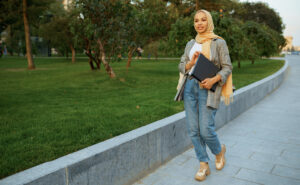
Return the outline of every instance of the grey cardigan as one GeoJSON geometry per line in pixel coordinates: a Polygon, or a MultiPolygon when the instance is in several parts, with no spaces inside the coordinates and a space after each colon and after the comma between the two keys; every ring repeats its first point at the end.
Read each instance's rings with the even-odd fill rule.
{"type": "MultiPolygon", "coordinates": [[[[210,49],[211,59],[212,62],[221,69],[217,74],[221,74],[221,80],[219,81],[216,89],[215,92],[209,91],[208,90],[208,95],[207,102],[206,106],[211,107],[217,109],[219,106],[222,88],[231,72],[232,72],[232,67],[233,69],[231,62],[227,45],[225,41],[225,40],[216,38],[212,40],[210,49]]],[[[189,70],[185,71],[185,66],[189,61],[189,53],[193,46],[196,41],[192,38],[186,45],[184,53],[181,58],[179,65],[179,71],[184,75],[183,79],[179,83],[179,87],[176,95],[174,99],[176,100],[181,94],[182,96],[184,95],[179,92],[184,88],[185,81],[188,75],[189,70]]]]}

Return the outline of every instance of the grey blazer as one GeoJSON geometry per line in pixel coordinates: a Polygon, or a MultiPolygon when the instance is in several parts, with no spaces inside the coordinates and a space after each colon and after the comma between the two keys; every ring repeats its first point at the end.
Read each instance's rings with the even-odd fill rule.
{"type": "MultiPolygon", "coordinates": [[[[210,49],[211,59],[212,62],[221,69],[217,74],[221,74],[221,80],[219,81],[215,92],[209,91],[208,90],[208,95],[207,102],[206,106],[211,107],[217,109],[219,106],[222,88],[231,72],[232,72],[232,67],[233,69],[231,62],[227,45],[225,40],[216,38],[212,40],[210,49]]],[[[174,99],[176,101],[183,99],[183,97],[179,98],[178,96],[183,96],[183,93],[179,93],[184,91],[183,90],[188,73],[190,70],[185,71],[185,66],[189,61],[189,53],[196,41],[192,38],[186,45],[184,53],[181,58],[179,65],[179,69],[180,73],[184,75],[183,79],[179,82],[179,86],[178,90],[174,99]]]]}

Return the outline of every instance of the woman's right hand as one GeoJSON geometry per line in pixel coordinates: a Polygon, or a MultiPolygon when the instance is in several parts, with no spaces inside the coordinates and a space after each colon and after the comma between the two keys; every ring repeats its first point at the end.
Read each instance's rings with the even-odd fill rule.
{"type": "Polygon", "coordinates": [[[196,51],[193,55],[191,62],[192,67],[194,64],[195,66],[196,60],[197,62],[198,56],[202,53],[200,51],[196,51]]]}
{"type": "Polygon", "coordinates": [[[186,64],[185,69],[188,70],[192,68],[195,64],[197,60],[197,59],[201,52],[199,51],[197,51],[193,54],[192,59],[192,60],[186,64]]]}

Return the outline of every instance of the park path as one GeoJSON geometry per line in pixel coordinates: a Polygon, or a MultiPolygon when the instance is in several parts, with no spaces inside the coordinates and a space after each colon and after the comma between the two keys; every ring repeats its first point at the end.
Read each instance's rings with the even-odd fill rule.
{"type": "Polygon", "coordinates": [[[300,185],[300,56],[286,56],[289,63],[289,71],[286,78],[277,90],[267,96],[261,101],[218,130],[217,131],[221,143],[225,143],[227,147],[226,158],[227,162],[223,170],[217,171],[214,165],[215,158],[208,148],[207,150],[211,159],[210,163],[211,173],[205,181],[199,182],[194,180],[194,176],[199,167],[198,161],[192,148],[171,160],[135,183],[133,185],[197,185],[201,184],[210,185],[254,185],[258,184],[271,185],[300,185]]]}

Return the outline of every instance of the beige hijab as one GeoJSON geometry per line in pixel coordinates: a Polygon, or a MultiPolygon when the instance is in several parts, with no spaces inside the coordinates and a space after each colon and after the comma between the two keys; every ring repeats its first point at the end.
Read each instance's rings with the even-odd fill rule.
{"type": "MultiPolygon", "coordinates": [[[[223,39],[223,38],[219,36],[214,34],[213,29],[214,31],[214,27],[213,20],[211,14],[207,11],[202,9],[197,11],[196,14],[202,12],[206,15],[208,23],[207,30],[203,33],[198,33],[195,39],[197,43],[203,44],[202,45],[202,52],[205,57],[209,59],[210,57],[210,47],[212,39],[219,38],[219,39],[223,39]]],[[[230,102],[233,102],[233,97],[232,78],[232,74],[230,74],[227,79],[225,84],[222,87],[222,96],[224,99],[225,104],[229,106],[230,102]],[[231,97],[231,101],[230,100],[231,97]]],[[[201,84],[199,81],[199,85],[201,86],[201,84]]]]}

